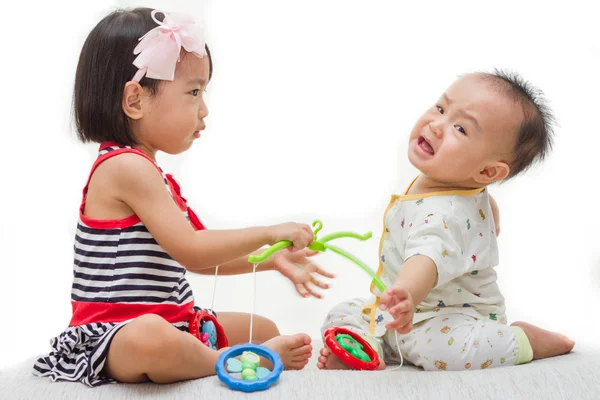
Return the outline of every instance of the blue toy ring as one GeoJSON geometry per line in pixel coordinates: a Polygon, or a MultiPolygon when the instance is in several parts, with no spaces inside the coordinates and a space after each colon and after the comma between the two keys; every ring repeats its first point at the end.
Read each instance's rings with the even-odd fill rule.
{"type": "Polygon", "coordinates": [[[215,368],[219,379],[231,389],[246,392],[253,392],[267,389],[275,383],[279,378],[283,370],[283,365],[280,356],[272,350],[266,347],[253,344],[243,344],[234,346],[222,353],[217,361],[215,368]],[[264,378],[253,381],[245,381],[234,377],[227,372],[226,365],[227,359],[239,356],[246,351],[252,352],[269,360],[273,365],[272,372],[264,378]]]}

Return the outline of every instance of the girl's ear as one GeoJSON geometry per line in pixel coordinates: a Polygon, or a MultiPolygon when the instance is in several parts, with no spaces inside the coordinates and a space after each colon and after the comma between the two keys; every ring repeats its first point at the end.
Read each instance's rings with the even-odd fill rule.
{"type": "Polygon", "coordinates": [[[138,82],[130,81],[125,84],[123,92],[122,104],[122,108],[125,114],[130,118],[134,120],[142,119],[143,114],[143,107],[142,102],[145,90],[141,86],[138,82]]]}

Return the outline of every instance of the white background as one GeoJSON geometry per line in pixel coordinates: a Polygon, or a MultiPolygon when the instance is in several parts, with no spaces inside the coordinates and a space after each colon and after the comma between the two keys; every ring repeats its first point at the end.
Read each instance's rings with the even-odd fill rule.
{"type": "MultiPolygon", "coordinates": [[[[324,233],[345,230],[375,233],[367,244],[347,240],[339,244],[375,268],[382,216],[390,193],[399,191],[417,174],[406,159],[406,138],[418,116],[429,107],[458,74],[496,67],[515,69],[544,90],[559,121],[555,150],[546,164],[519,178],[491,189],[501,208],[501,263],[498,269],[510,321],[522,319],[570,335],[580,344],[598,342],[597,320],[600,279],[598,188],[600,28],[589,4],[576,1],[562,2],[560,7],[544,1],[452,1],[403,2],[395,1],[208,1],[203,8],[198,1],[57,2],[13,2],[4,8],[1,63],[2,181],[0,188],[0,368],[49,350],[49,338],[61,332],[69,322],[73,238],[82,188],[95,156],[96,146],[78,144],[70,124],[70,105],[76,61],[85,37],[102,16],[116,6],[145,5],[204,16],[215,68],[207,96],[210,113],[204,135],[189,152],[177,157],[158,156],[163,168],[174,173],[203,222],[212,228],[233,228],[295,220],[308,223],[317,218],[324,220],[324,233]]],[[[273,272],[259,275],[257,312],[275,320],[284,334],[303,331],[315,336],[329,308],[346,297],[368,295],[368,276],[344,260],[328,254],[319,257],[320,264],[338,276],[323,301],[300,299],[285,280],[273,272]]],[[[215,309],[250,312],[250,302],[243,299],[251,282],[251,275],[220,279],[215,309]]],[[[188,274],[199,305],[209,306],[212,295],[212,278],[188,274]]]]}

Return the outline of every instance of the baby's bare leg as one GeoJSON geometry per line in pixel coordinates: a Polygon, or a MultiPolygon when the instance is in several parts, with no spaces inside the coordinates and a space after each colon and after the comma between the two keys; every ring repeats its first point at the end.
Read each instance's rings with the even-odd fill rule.
{"type": "Polygon", "coordinates": [[[169,383],[198,378],[215,374],[215,365],[220,353],[210,349],[195,337],[188,333],[180,331],[158,315],[149,314],[137,318],[119,330],[115,335],[109,348],[107,359],[103,373],[121,382],[133,383],[142,382],[150,380],[156,383],[169,383]]]}
{"type": "Polygon", "coordinates": [[[575,342],[560,334],[544,330],[540,328],[525,322],[516,322],[511,325],[514,326],[518,326],[524,331],[530,343],[533,353],[533,360],[552,357],[569,353],[573,349],[575,342]]]}

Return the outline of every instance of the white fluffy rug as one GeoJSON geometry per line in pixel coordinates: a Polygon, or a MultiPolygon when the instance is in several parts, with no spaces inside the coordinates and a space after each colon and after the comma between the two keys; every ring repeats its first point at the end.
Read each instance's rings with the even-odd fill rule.
{"type": "Polygon", "coordinates": [[[600,399],[600,351],[577,348],[575,353],[553,359],[537,361],[527,365],[486,370],[458,372],[425,372],[412,367],[407,367],[394,371],[366,372],[344,371],[318,371],[315,365],[316,353],[305,370],[284,372],[277,384],[267,391],[248,394],[231,391],[215,377],[168,385],[142,384],[135,385],[119,384],[106,385],[92,389],[78,383],[50,383],[46,378],[38,378],[31,375],[32,359],[10,369],[0,372],[0,400],[23,399],[42,399],[46,400],[63,399],[195,399],[226,400],[243,398],[301,400],[324,399],[458,399],[462,400],[507,399],[600,399]]]}

